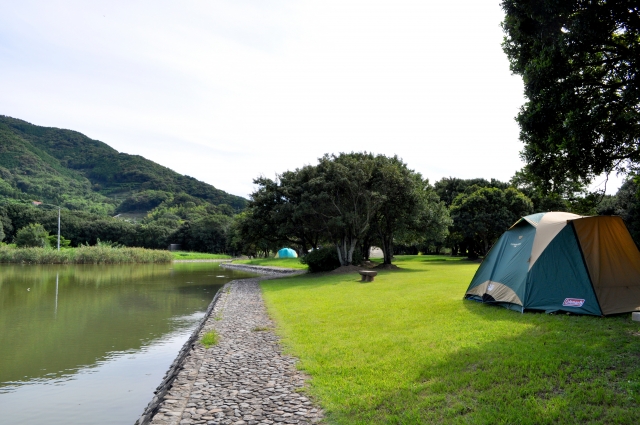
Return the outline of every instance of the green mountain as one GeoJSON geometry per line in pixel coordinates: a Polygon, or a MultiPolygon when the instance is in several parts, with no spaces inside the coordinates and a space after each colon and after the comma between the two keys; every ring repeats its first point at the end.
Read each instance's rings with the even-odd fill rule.
{"type": "Polygon", "coordinates": [[[71,209],[103,214],[148,212],[163,203],[172,204],[191,202],[219,206],[227,205],[238,212],[246,206],[246,199],[225,192],[189,176],[182,175],[140,156],[121,153],[102,142],[91,139],[75,131],[33,125],[22,120],[0,115],[0,200],[25,202],[37,200],[71,209]]]}

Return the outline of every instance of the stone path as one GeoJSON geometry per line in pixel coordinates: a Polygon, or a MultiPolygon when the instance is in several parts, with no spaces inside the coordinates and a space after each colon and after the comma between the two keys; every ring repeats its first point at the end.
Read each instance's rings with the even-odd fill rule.
{"type": "Polygon", "coordinates": [[[197,340],[205,333],[213,329],[220,335],[220,343],[206,350],[199,342],[195,343],[184,362],[184,366],[161,401],[159,408],[149,423],[156,425],[211,424],[310,424],[322,422],[323,412],[299,391],[305,384],[305,376],[295,368],[296,358],[282,355],[277,336],[272,331],[274,324],[267,316],[257,278],[232,281],[225,285],[197,340]]]}

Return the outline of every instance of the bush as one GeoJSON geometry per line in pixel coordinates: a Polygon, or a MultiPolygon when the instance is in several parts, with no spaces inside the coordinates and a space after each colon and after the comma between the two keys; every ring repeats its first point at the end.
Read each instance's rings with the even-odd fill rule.
{"type": "Polygon", "coordinates": [[[38,247],[42,248],[50,246],[48,238],[49,234],[40,223],[32,223],[22,228],[16,233],[15,242],[18,248],[38,247]]]}
{"type": "Polygon", "coordinates": [[[305,256],[300,259],[300,262],[309,266],[308,267],[310,272],[320,272],[333,270],[339,267],[340,264],[335,246],[331,246],[314,250],[310,252],[305,256]]]}
{"type": "MultiPolygon", "coordinates": [[[[57,234],[53,235],[49,235],[48,237],[48,241],[49,245],[53,248],[57,248],[58,239],[57,234]]],[[[71,241],[67,239],[62,236],[60,236],[60,248],[63,249],[70,248],[71,241]]]]}

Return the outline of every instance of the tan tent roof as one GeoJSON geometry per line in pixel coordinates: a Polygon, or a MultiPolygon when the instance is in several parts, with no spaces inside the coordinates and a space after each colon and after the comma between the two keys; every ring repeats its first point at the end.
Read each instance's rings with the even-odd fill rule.
{"type": "Polygon", "coordinates": [[[542,253],[550,243],[567,224],[571,220],[579,219],[581,216],[575,214],[563,212],[550,212],[545,214],[539,222],[534,225],[536,228],[536,234],[534,240],[529,263],[529,271],[531,269],[542,253]]]}

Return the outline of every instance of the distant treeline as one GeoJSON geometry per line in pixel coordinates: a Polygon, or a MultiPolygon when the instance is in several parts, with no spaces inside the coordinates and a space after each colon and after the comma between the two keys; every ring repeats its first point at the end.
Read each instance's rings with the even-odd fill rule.
{"type": "Polygon", "coordinates": [[[640,216],[639,177],[631,174],[614,196],[588,191],[583,184],[568,181],[555,185],[553,191],[544,191],[534,184],[536,178],[519,171],[509,182],[481,179],[443,178],[432,185],[395,158],[354,153],[322,157],[317,165],[310,165],[280,174],[273,180],[260,177],[253,182],[260,187],[252,195],[246,211],[238,219],[243,252],[267,254],[286,244],[305,254],[311,248],[334,246],[338,251],[358,241],[353,258],[367,258],[369,246],[380,246],[385,252],[385,262],[392,254],[448,253],[474,258],[485,255],[501,234],[521,217],[537,212],[564,211],[582,215],[619,215],[624,219],[634,240],[640,245],[640,216]],[[417,220],[423,214],[426,218],[425,223],[432,221],[441,224],[430,229],[417,220]],[[449,221],[444,237],[434,237],[432,233],[442,236],[441,225],[449,221]],[[420,192],[428,202],[415,202],[420,192]],[[411,180],[421,181],[420,185],[411,184],[411,180]]]}
{"type": "MultiPolygon", "coordinates": [[[[71,241],[71,246],[94,245],[99,241],[111,241],[125,246],[164,249],[170,244],[180,244],[182,249],[201,252],[256,255],[266,255],[284,246],[290,246],[304,253],[303,245],[297,243],[292,235],[307,228],[297,226],[291,206],[263,203],[272,194],[280,193],[282,182],[265,182],[271,185],[267,191],[266,185],[255,193],[248,210],[235,215],[233,209],[225,205],[217,206],[189,197],[177,197],[163,202],[138,221],[85,212],[61,209],[61,236],[71,241]],[[269,210],[284,212],[279,217],[269,210]]],[[[483,255],[507,227],[521,215],[544,211],[566,211],[587,215],[619,215],[624,219],[636,243],[640,245],[640,202],[637,179],[629,178],[614,196],[590,195],[572,198],[555,194],[541,195],[515,179],[508,183],[495,180],[444,178],[433,184],[432,202],[442,201],[452,221],[445,240],[433,240],[426,238],[407,244],[407,238],[395,240],[392,250],[396,254],[436,253],[445,250],[454,254],[472,256],[483,255]]],[[[33,223],[41,223],[52,236],[57,233],[58,212],[56,208],[20,203],[6,203],[0,206],[0,233],[4,242],[11,243],[19,229],[33,223]]],[[[374,234],[364,243],[379,244],[374,234]]],[[[362,256],[367,257],[363,247],[362,256]]],[[[307,231],[306,236],[315,234],[307,231]]],[[[322,243],[319,237],[315,243],[322,243]]]]}
{"type": "MultiPolygon", "coordinates": [[[[109,241],[130,247],[139,247],[155,249],[166,249],[169,244],[180,244],[182,249],[203,252],[221,253],[234,252],[229,243],[234,220],[228,208],[219,208],[210,204],[197,205],[191,201],[183,205],[157,208],[140,222],[84,212],[61,209],[61,236],[71,241],[70,245],[74,247],[85,245],[96,245],[98,241],[109,241]]],[[[17,231],[33,223],[40,223],[52,235],[57,234],[58,218],[58,210],[54,208],[47,209],[31,205],[14,203],[0,206],[0,221],[4,235],[4,242],[11,243],[15,238],[17,231]]]]}

